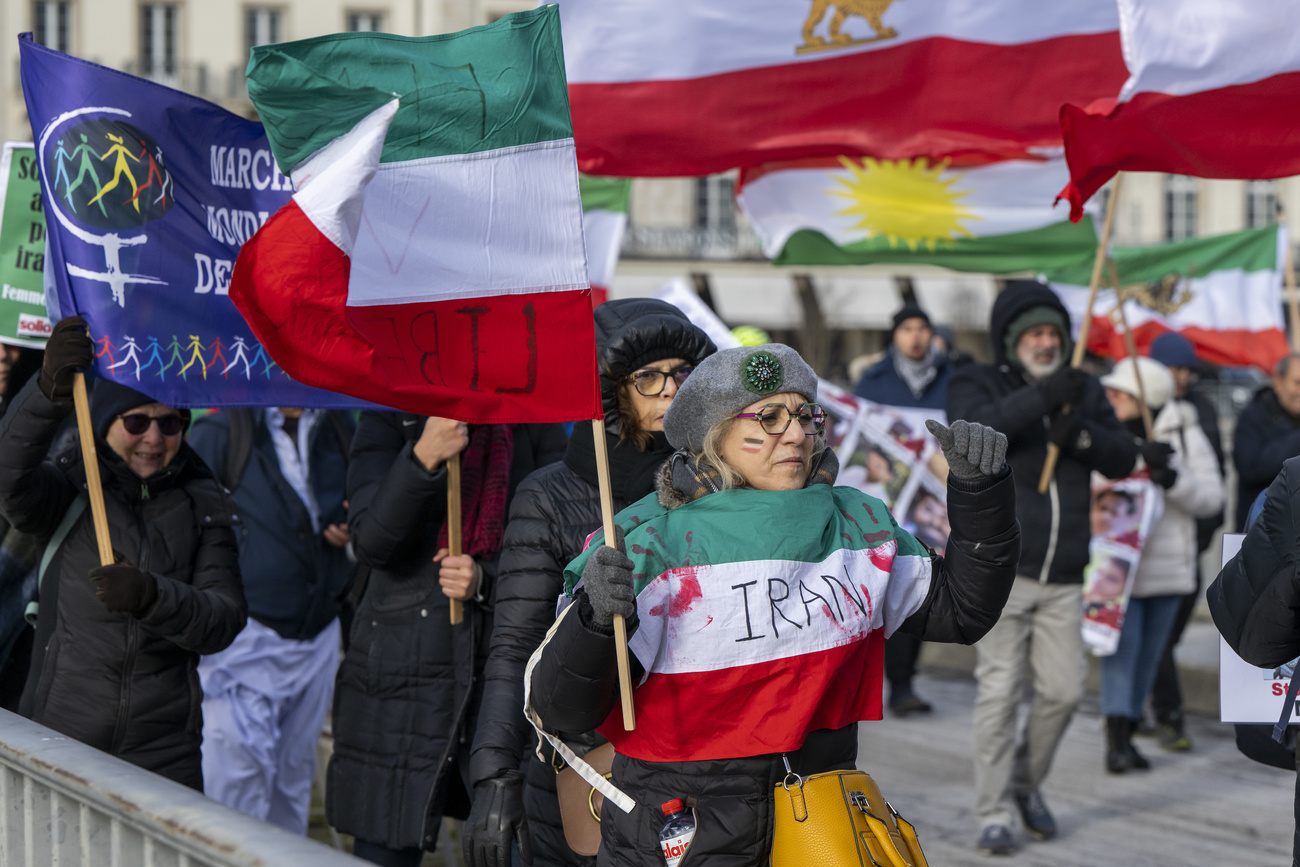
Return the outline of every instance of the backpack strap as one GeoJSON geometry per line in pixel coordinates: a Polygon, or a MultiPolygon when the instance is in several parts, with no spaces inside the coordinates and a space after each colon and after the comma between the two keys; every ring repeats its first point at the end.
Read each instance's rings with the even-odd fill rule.
{"type": "Polygon", "coordinates": [[[233,493],[238,487],[251,456],[253,446],[254,428],[253,410],[242,408],[229,408],[221,411],[228,417],[230,430],[225,463],[220,481],[226,490],[233,493]]]}
{"type": "Polygon", "coordinates": [[[73,527],[88,505],[88,495],[83,492],[77,495],[69,506],[57,528],[47,544],[38,568],[38,599],[28,603],[23,615],[28,623],[35,626],[39,609],[39,589],[43,584],[43,579],[52,560],[73,527]]]}

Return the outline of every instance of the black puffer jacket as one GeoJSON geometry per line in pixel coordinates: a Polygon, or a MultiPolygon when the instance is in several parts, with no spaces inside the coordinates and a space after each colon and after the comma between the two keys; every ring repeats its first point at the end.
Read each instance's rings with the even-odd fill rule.
{"type": "MultiPolygon", "coordinates": [[[[468,813],[464,782],[482,687],[481,675],[491,632],[490,602],[497,566],[495,558],[481,561],[489,604],[465,603],[462,625],[449,624],[449,601],[439,586],[439,566],[434,563],[439,529],[446,517],[446,469],[427,472],[413,456],[413,446],[423,429],[424,417],[388,412],[363,412],[352,445],[349,473],[349,528],[358,560],[370,568],[368,583],[353,620],[350,645],[339,671],[335,693],[333,727],[336,748],[328,769],[327,816],[332,827],[366,841],[393,848],[435,848],[439,818],[444,814],[462,818],[468,813]]],[[[527,474],[560,458],[566,438],[560,425],[515,425],[509,496],[527,474]]]]}
{"type": "MultiPolygon", "coordinates": [[[[563,569],[582,551],[587,537],[602,524],[590,425],[577,423],[563,463],[543,468],[524,481],[514,499],[500,562],[491,653],[485,673],[485,689],[469,772],[474,784],[527,764],[524,798],[536,867],[593,862],[572,852],[565,842],[555,790],[556,771],[551,763],[538,760],[531,748],[537,738],[522,714],[525,666],[555,619],[556,602],[563,590],[563,569]]],[[[607,427],[614,508],[616,512],[653,490],[654,471],[671,450],[661,433],[645,453],[631,442],[618,442],[617,391],[624,377],[647,362],[677,356],[696,365],[715,350],[712,342],[674,307],[654,299],[621,299],[602,305],[595,310],[596,335],[607,427]]],[[[605,741],[603,737],[590,731],[566,737],[579,756],[605,741]]]]}
{"type": "MultiPolygon", "coordinates": [[[[225,649],[247,622],[239,570],[233,505],[200,460],[185,443],[168,467],[142,482],[101,439],[97,449],[113,549],[126,561],[155,576],[159,599],[142,617],[106,611],[86,573],[100,564],[91,511],[86,507],[51,562],[42,586],[32,670],[22,708],[33,720],[132,763],[201,791],[201,689],[196,671],[199,656],[225,649]]],[[[44,462],[52,437],[73,404],[49,402],[32,379],[0,422],[0,509],[16,528],[47,540],[86,483],[79,447],[44,462]]]]}
{"type": "MultiPolygon", "coordinates": [[[[602,812],[602,843],[597,864],[649,867],[663,863],[657,839],[664,820],[659,805],[674,797],[695,798],[698,823],[688,862],[727,867],[761,867],[769,862],[773,826],[772,789],[785,773],[780,755],[697,762],[650,762],[619,755],[614,761],[612,782],[638,804],[629,815],[609,804],[602,812]]],[[[925,640],[966,643],[977,641],[994,625],[1011,589],[1020,552],[1020,533],[1015,514],[1015,482],[1009,469],[994,479],[968,483],[949,476],[948,501],[952,531],[944,558],[933,558],[930,589],[922,605],[899,629],[925,640]]],[[[583,731],[604,722],[618,702],[613,634],[582,620],[588,605],[581,590],[576,601],[565,612],[555,634],[543,648],[532,678],[532,703],[548,730],[556,732],[583,731]]],[[[804,775],[854,767],[857,756],[857,724],[839,729],[812,731],[799,749],[788,754],[794,771],[804,775]]],[[[666,473],[661,476],[661,502],[672,496],[666,473]]]]}
{"type": "Polygon", "coordinates": [[[1264,387],[1257,391],[1252,401],[1241,412],[1236,422],[1232,457],[1238,473],[1237,501],[1235,524],[1236,528],[1244,528],[1249,510],[1260,493],[1270,486],[1286,459],[1300,455],[1300,419],[1289,414],[1280,404],[1272,387],[1264,387]]]}
{"type": "Polygon", "coordinates": [[[1121,478],[1132,471],[1138,454],[1136,441],[1117,420],[1097,378],[1089,376],[1083,398],[1072,410],[1083,421],[1083,431],[1075,442],[1062,450],[1049,492],[1038,494],[1038,485],[1048,446],[1047,433],[1050,411],[1035,383],[1027,379],[1021,366],[1005,356],[1004,337],[1013,319],[1034,306],[1050,306],[1069,318],[1057,296],[1047,287],[1019,281],[1001,293],[994,304],[990,330],[996,357],[995,364],[973,364],[959,368],[949,384],[947,411],[949,419],[963,419],[989,425],[1008,437],[1007,463],[1014,469],[1017,484],[1016,501],[1023,534],[1023,549],[1017,574],[1051,583],[1082,583],[1083,570],[1089,559],[1090,474],[1095,469],[1110,478],[1121,478]]]}

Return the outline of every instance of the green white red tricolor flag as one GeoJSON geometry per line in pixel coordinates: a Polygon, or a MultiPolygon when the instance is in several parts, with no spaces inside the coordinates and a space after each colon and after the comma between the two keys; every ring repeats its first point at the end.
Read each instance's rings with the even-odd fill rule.
{"type": "Polygon", "coordinates": [[[957,270],[1000,273],[1058,268],[1091,259],[1097,240],[1091,221],[1071,225],[1064,207],[1052,208],[1053,196],[1068,176],[1063,160],[1003,161],[957,169],[950,161],[853,159],[841,156],[838,160],[811,160],[767,165],[743,172],[738,200],[763,243],[764,251],[777,265],[856,265],[880,263],[933,264],[957,270]]]}
{"type": "MultiPolygon", "coordinates": [[[[1177,331],[1193,342],[1199,358],[1217,365],[1254,366],[1269,373],[1288,349],[1281,309],[1282,271],[1286,240],[1285,226],[1273,226],[1217,236],[1151,246],[1113,248],[1113,256],[1126,299],[1124,313],[1142,355],[1153,339],[1166,331],[1177,331]]],[[[1101,289],[1093,308],[1087,348],[1092,351],[1116,359],[1127,356],[1122,330],[1107,317],[1117,304],[1114,289],[1101,289]]],[[[1091,264],[1051,273],[1046,276],[1069,311],[1076,328],[1086,314],[1091,264]]]]}
{"type": "Polygon", "coordinates": [[[607,300],[619,257],[622,240],[628,221],[631,179],[623,178],[611,178],[582,175],[579,182],[580,186],[589,273],[592,291],[592,305],[596,306],[607,300]]]}
{"type": "Polygon", "coordinates": [[[1065,99],[1059,116],[1072,178],[1062,195],[1069,198],[1074,212],[1118,171],[1153,171],[1212,178],[1268,179],[1300,174],[1300,126],[1295,119],[1300,100],[1300,0],[1253,0],[1247,3],[1218,0],[1118,0],[1120,29],[1129,76],[1119,93],[1094,102],[1065,99]]]}
{"type": "Polygon", "coordinates": [[[666,3],[643,0],[559,0],[580,169],[593,174],[627,176],[695,176],[781,160],[848,155],[893,159],[978,154],[1020,159],[1060,146],[1059,109],[1066,102],[1085,104],[1117,92],[1125,77],[1114,0],[914,0],[828,3],[805,0],[696,0],[666,3]]]}
{"type": "Polygon", "coordinates": [[[557,421],[599,417],[594,341],[576,164],[556,9],[545,6],[459,33],[418,39],[373,33],[347,33],[255,48],[248,69],[249,94],[262,117],[278,164],[290,173],[297,193],[241,250],[232,279],[230,295],[274,360],[298,381],[405,410],[475,422],[557,421]]]}

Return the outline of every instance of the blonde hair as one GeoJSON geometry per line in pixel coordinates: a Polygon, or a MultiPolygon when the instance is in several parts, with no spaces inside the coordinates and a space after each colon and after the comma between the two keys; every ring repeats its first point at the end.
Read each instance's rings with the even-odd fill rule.
{"type": "MultiPolygon", "coordinates": [[[[721,454],[721,443],[737,420],[733,417],[726,417],[714,423],[705,434],[700,453],[691,452],[691,457],[700,470],[712,470],[718,477],[716,481],[721,489],[725,490],[749,487],[749,483],[740,472],[730,465],[721,454]]],[[[814,436],[814,443],[810,461],[810,468],[827,448],[825,429],[814,436]]]]}

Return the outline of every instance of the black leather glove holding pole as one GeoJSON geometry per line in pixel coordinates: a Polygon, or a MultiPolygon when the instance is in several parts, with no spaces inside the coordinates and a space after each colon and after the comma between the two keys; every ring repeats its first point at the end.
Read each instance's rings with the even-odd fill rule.
{"type": "Polygon", "coordinates": [[[511,867],[511,843],[517,844],[522,864],[532,865],[531,837],[523,804],[523,774],[519,771],[507,771],[502,775],[479,782],[474,788],[472,809],[464,825],[463,855],[466,867],[511,867]]]}
{"type": "Polygon", "coordinates": [[[93,344],[88,334],[84,320],[79,315],[62,318],[55,326],[45,348],[45,354],[38,382],[42,393],[51,401],[65,401],[72,398],[75,375],[78,370],[89,370],[94,363],[93,344]]]}
{"type": "Polygon", "coordinates": [[[127,613],[140,618],[156,601],[158,595],[156,579],[151,575],[128,564],[118,564],[98,567],[89,571],[88,576],[95,585],[96,596],[108,611],[114,613],[127,613]]]}
{"type": "Polygon", "coordinates": [[[630,620],[636,612],[635,597],[632,574],[633,564],[626,556],[626,549],[622,529],[615,526],[615,548],[603,544],[593,552],[583,569],[583,587],[591,607],[593,625],[606,629],[611,628],[616,614],[630,620]]]}
{"type": "Polygon", "coordinates": [[[1083,395],[1087,377],[1084,371],[1076,367],[1066,366],[1060,369],[1036,386],[1051,411],[1064,406],[1077,403],[1083,395]]]}
{"type": "Polygon", "coordinates": [[[1145,440],[1140,445],[1140,452],[1147,465],[1151,479],[1167,490],[1174,485],[1178,477],[1178,471],[1171,466],[1171,459],[1173,455],[1173,449],[1171,445],[1157,440],[1145,440]]]}
{"type": "Polygon", "coordinates": [[[988,426],[963,420],[955,420],[947,428],[935,420],[926,420],[926,427],[937,439],[949,466],[949,473],[958,478],[969,481],[993,477],[999,474],[1004,466],[1008,440],[1005,435],[988,426]]]}

